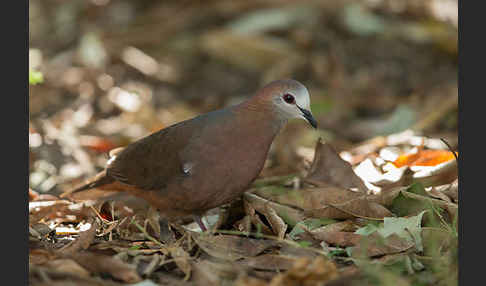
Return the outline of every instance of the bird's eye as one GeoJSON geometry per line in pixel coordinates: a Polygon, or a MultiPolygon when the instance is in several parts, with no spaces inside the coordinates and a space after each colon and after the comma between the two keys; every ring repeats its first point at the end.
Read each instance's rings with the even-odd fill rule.
{"type": "Polygon", "coordinates": [[[283,97],[284,101],[289,104],[295,104],[295,99],[293,95],[289,94],[285,94],[283,97]]]}

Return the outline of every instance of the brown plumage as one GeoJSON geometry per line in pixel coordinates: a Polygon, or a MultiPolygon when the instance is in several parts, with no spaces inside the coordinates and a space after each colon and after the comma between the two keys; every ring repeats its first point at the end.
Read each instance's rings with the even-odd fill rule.
{"type": "Polygon", "coordinates": [[[309,110],[309,94],[303,85],[293,80],[281,80],[269,84],[258,91],[256,95],[241,104],[207,113],[173,125],[134,142],[122,149],[118,149],[108,162],[106,169],[80,187],[64,194],[95,188],[113,191],[124,191],[145,199],[169,219],[193,214],[203,230],[206,230],[199,218],[205,211],[229,202],[241,195],[259,174],[264,164],[269,149],[273,140],[289,118],[304,118],[315,127],[316,123],[309,110]]]}

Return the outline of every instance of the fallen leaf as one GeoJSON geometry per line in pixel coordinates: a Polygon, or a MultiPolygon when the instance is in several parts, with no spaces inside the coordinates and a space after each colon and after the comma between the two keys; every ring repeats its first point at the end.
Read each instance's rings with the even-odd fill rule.
{"type": "MultiPolygon", "coordinates": [[[[423,150],[419,149],[417,153],[410,153],[401,155],[392,163],[398,168],[405,166],[435,166],[448,161],[455,159],[455,155],[451,152],[447,150],[423,150]]],[[[456,155],[458,154],[456,151],[456,155]]]]}
{"type": "Polygon", "coordinates": [[[303,215],[310,217],[339,219],[346,219],[354,217],[359,217],[373,219],[382,219],[387,216],[392,216],[392,213],[383,206],[373,201],[378,199],[372,195],[364,195],[360,192],[356,192],[332,186],[302,189],[297,190],[281,187],[265,187],[257,189],[253,191],[252,198],[255,199],[257,195],[276,203],[288,205],[299,208],[304,210],[303,215]]]}
{"type": "Polygon", "coordinates": [[[56,258],[56,254],[54,252],[46,250],[47,249],[29,249],[29,263],[31,264],[40,265],[52,260],[56,258]]]}
{"type": "Polygon", "coordinates": [[[90,148],[90,149],[100,153],[105,153],[115,148],[116,146],[114,143],[109,140],[105,138],[101,138],[96,136],[82,135],[79,139],[81,146],[85,147],[90,148]]]}
{"type": "Polygon", "coordinates": [[[376,231],[386,238],[392,234],[396,234],[400,237],[407,239],[409,241],[414,243],[418,251],[422,251],[423,249],[421,237],[421,225],[422,217],[426,211],[422,211],[418,215],[406,218],[402,217],[388,217],[384,219],[383,228],[376,231]]]}
{"type": "Polygon", "coordinates": [[[306,233],[311,231],[322,226],[325,226],[330,224],[335,225],[335,224],[339,224],[341,223],[336,223],[337,221],[333,219],[328,219],[326,218],[322,219],[310,218],[312,219],[307,219],[296,224],[289,234],[289,238],[295,240],[299,238],[300,234],[306,233]]]}
{"type": "Polygon", "coordinates": [[[69,256],[79,264],[91,272],[98,273],[107,273],[118,279],[119,279],[127,283],[133,283],[138,282],[142,280],[138,274],[134,265],[131,265],[113,257],[84,251],[85,252],[78,252],[69,256]]]}
{"type": "Polygon", "coordinates": [[[191,274],[192,267],[191,266],[190,260],[190,256],[182,247],[176,246],[178,247],[173,247],[169,248],[169,252],[170,254],[173,258],[177,266],[185,275],[185,276],[184,280],[188,280],[191,274]]]}
{"type": "Polygon", "coordinates": [[[447,231],[442,228],[428,227],[423,227],[422,229],[421,238],[423,242],[423,252],[425,256],[438,257],[445,253],[450,246],[453,239],[454,239],[450,232],[447,231]]]}
{"type": "Polygon", "coordinates": [[[337,268],[333,262],[324,258],[323,256],[318,256],[312,260],[309,258],[301,258],[296,261],[292,267],[292,268],[285,272],[274,277],[268,285],[274,286],[295,285],[303,285],[307,286],[316,285],[322,285],[322,283],[329,281],[338,277],[338,272],[337,268]]]}
{"type": "Polygon", "coordinates": [[[450,198],[456,203],[458,202],[458,179],[457,179],[452,182],[452,183],[444,185],[442,185],[434,187],[435,190],[437,191],[445,194],[450,198]]]}
{"type": "Polygon", "coordinates": [[[357,245],[363,236],[351,232],[337,231],[313,231],[311,232],[315,239],[321,240],[326,242],[326,243],[342,247],[353,246],[357,245]]]}
{"type": "Polygon", "coordinates": [[[95,218],[91,218],[86,224],[90,224],[90,228],[88,230],[80,232],[78,238],[72,243],[67,245],[61,249],[59,250],[62,254],[63,255],[69,255],[79,251],[80,250],[84,250],[88,248],[93,241],[95,237],[96,233],[97,228],[98,230],[99,224],[98,222],[95,218]]]}
{"type": "Polygon", "coordinates": [[[341,246],[352,246],[356,245],[359,241],[361,236],[352,232],[357,229],[355,225],[352,221],[347,221],[339,222],[313,229],[308,231],[314,238],[321,241],[325,241],[326,243],[341,246]]]}
{"type": "Polygon", "coordinates": [[[385,238],[379,234],[375,232],[367,236],[362,236],[357,245],[351,248],[351,257],[360,257],[365,254],[368,257],[383,256],[381,255],[392,254],[402,252],[407,250],[413,247],[414,243],[402,238],[395,234],[390,235],[385,238]]]}
{"type": "Polygon", "coordinates": [[[458,175],[457,160],[450,160],[434,166],[411,166],[410,169],[414,172],[413,176],[413,180],[421,183],[426,186],[430,186],[439,185],[450,183],[456,179],[458,175]]]}
{"type": "Polygon", "coordinates": [[[423,249],[421,234],[421,225],[422,217],[425,212],[425,210],[419,214],[408,218],[400,217],[399,218],[389,217],[385,218],[383,223],[378,226],[372,225],[368,225],[355,231],[354,233],[367,238],[365,241],[359,240],[359,248],[361,252],[365,247],[368,255],[369,256],[373,256],[401,252],[414,246],[420,253],[423,249]]]}
{"type": "Polygon", "coordinates": [[[355,217],[375,220],[379,220],[383,219],[387,217],[393,216],[393,213],[391,212],[383,206],[374,202],[368,200],[366,195],[364,196],[344,203],[338,204],[330,204],[330,206],[334,207],[355,217]]]}
{"type": "Polygon", "coordinates": [[[272,247],[278,246],[278,242],[273,240],[257,239],[228,235],[217,235],[215,236],[202,234],[198,235],[193,234],[193,237],[198,246],[211,256],[227,260],[234,261],[242,258],[255,256],[261,253],[265,250],[272,247]]]}
{"type": "Polygon", "coordinates": [[[71,259],[57,259],[55,260],[49,261],[44,265],[46,266],[55,269],[60,272],[68,273],[72,275],[83,277],[90,277],[90,274],[87,270],[71,259]]]}
{"type": "Polygon", "coordinates": [[[330,144],[326,143],[322,143],[322,139],[319,137],[315,150],[315,155],[308,174],[304,180],[324,183],[333,186],[335,186],[346,189],[356,188],[360,191],[366,193],[368,189],[360,177],[355,174],[350,163],[343,160],[330,144]]]}
{"type": "MultiPolygon", "coordinates": [[[[250,226],[244,226],[248,228],[248,231],[251,231],[251,224],[252,224],[256,227],[258,232],[269,235],[273,234],[272,230],[262,221],[249,201],[245,200],[243,201],[244,207],[244,209],[250,222],[250,226]]],[[[259,209],[265,209],[265,207],[261,208],[259,209]]]]}
{"type": "Polygon", "coordinates": [[[264,212],[267,203],[271,208],[275,210],[278,215],[289,225],[293,227],[296,223],[305,219],[306,218],[303,211],[287,206],[273,202],[256,195],[246,192],[248,193],[244,193],[244,198],[256,211],[260,211],[264,212]]]}
{"type": "Polygon", "coordinates": [[[191,280],[199,282],[196,285],[222,285],[224,281],[234,281],[237,277],[246,272],[246,268],[236,263],[231,262],[226,260],[224,261],[216,261],[204,259],[192,263],[193,269],[193,276],[191,280]]]}
{"type": "Polygon", "coordinates": [[[288,226],[284,221],[283,219],[279,217],[275,210],[273,209],[267,204],[265,207],[265,212],[264,210],[263,214],[268,221],[269,222],[274,234],[276,234],[278,238],[283,239],[285,235],[288,226]]]}
{"type": "Polygon", "coordinates": [[[395,167],[390,169],[383,173],[374,165],[372,161],[368,158],[361,162],[359,165],[354,168],[355,173],[366,182],[370,183],[374,185],[383,187],[386,186],[388,187],[398,185],[403,181],[404,175],[410,169],[406,166],[398,168],[395,167]]]}
{"type": "Polygon", "coordinates": [[[270,254],[264,254],[253,257],[248,257],[241,260],[237,261],[238,264],[249,267],[258,269],[269,270],[286,270],[292,267],[296,260],[296,258],[282,255],[270,254]]]}

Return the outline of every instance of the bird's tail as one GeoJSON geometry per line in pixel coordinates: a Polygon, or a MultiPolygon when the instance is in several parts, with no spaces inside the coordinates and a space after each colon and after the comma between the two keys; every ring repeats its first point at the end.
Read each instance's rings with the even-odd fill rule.
{"type": "Polygon", "coordinates": [[[106,175],[106,170],[103,171],[99,173],[91,179],[83,184],[73,189],[67,191],[61,194],[60,197],[62,198],[74,193],[82,191],[107,185],[113,183],[115,180],[111,177],[106,175]]]}

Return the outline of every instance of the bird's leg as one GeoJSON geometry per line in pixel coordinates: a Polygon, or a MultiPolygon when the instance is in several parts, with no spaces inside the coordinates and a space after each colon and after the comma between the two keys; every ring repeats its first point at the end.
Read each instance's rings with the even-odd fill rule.
{"type": "Polygon", "coordinates": [[[203,222],[201,218],[201,216],[197,215],[193,215],[193,218],[195,221],[199,226],[202,231],[205,232],[207,231],[207,229],[203,222]]]}

